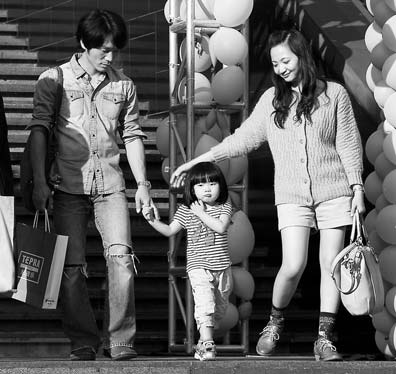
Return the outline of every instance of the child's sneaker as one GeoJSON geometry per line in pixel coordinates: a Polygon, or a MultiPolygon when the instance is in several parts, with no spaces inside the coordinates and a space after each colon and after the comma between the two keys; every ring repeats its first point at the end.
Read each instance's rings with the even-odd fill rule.
{"type": "Polygon", "coordinates": [[[259,355],[264,356],[268,356],[272,354],[275,350],[276,346],[284,327],[284,318],[278,319],[274,318],[271,316],[269,321],[266,326],[260,334],[262,334],[256,346],[256,351],[259,355]]]}
{"type": "Polygon", "coordinates": [[[314,353],[316,361],[342,361],[343,359],[341,355],[337,352],[336,348],[332,343],[332,342],[324,337],[320,337],[315,341],[314,346],[314,353]]]}
{"type": "Polygon", "coordinates": [[[194,358],[200,360],[200,361],[215,360],[216,358],[216,347],[213,341],[199,341],[195,348],[195,351],[194,358]]]}

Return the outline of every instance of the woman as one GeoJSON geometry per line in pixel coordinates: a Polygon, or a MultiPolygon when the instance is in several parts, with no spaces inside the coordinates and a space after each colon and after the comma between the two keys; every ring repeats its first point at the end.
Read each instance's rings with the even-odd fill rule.
{"type": "Polygon", "coordinates": [[[204,161],[218,162],[227,158],[239,156],[257,148],[265,141],[269,143],[275,166],[275,203],[277,207],[278,225],[282,241],[282,264],[275,280],[272,299],[272,307],[269,322],[263,330],[256,347],[257,354],[265,356],[273,354],[284,324],[284,311],[292,299],[307,263],[308,247],[311,229],[320,230],[319,260],[321,273],[320,290],[320,310],[318,336],[314,344],[314,352],[316,360],[337,361],[342,359],[331,340],[340,301],[340,296],[330,275],[331,262],[343,247],[346,227],[352,223],[352,215],[357,210],[360,214],[365,211],[362,178],[362,150],[360,137],[348,94],[340,84],[319,78],[315,64],[306,41],[300,32],[293,30],[282,30],[271,33],[268,44],[270,57],[273,67],[273,85],[262,96],[248,119],[230,136],[206,153],[180,166],[172,175],[171,182],[176,188],[182,184],[186,173],[194,164],[204,161]]]}

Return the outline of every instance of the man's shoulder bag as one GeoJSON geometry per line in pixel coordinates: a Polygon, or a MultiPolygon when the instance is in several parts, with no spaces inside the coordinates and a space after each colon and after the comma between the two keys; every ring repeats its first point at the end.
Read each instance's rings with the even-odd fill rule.
{"type": "Polygon", "coordinates": [[[340,252],[332,262],[331,270],[331,274],[336,286],[341,293],[341,301],[351,315],[371,315],[381,311],[384,305],[384,293],[383,282],[376,253],[368,241],[366,230],[361,222],[359,213],[356,212],[353,218],[353,222],[351,234],[350,244],[340,252]],[[340,282],[338,285],[335,273],[338,268],[340,269],[340,282]]]}
{"type": "MultiPolygon", "coordinates": [[[[21,159],[20,168],[20,185],[23,202],[25,207],[32,212],[36,211],[32,200],[33,184],[33,174],[31,162],[31,133],[30,133],[21,159]]],[[[47,181],[49,181],[49,177],[51,166],[55,158],[56,150],[56,141],[53,130],[50,130],[48,134],[45,168],[47,181]]],[[[53,123],[56,124],[62,102],[63,88],[63,73],[61,67],[56,67],[57,73],[57,88],[54,114],[53,123]]]]}

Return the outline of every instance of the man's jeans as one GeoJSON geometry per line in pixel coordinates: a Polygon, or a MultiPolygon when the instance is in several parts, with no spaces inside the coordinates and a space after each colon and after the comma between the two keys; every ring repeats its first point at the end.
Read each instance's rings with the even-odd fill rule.
{"type": "Polygon", "coordinates": [[[136,328],[134,292],[134,262],[131,239],[130,221],[126,197],[124,192],[119,192],[107,195],[74,195],[56,191],[54,197],[54,224],[56,233],[69,236],[64,272],[61,287],[60,300],[63,310],[63,324],[65,334],[70,338],[72,351],[84,347],[92,347],[97,350],[101,343],[100,335],[89,299],[86,281],[87,276],[86,267],[86,241],[88,220],[93,210],[96,226],[102,238],[107,267],[107,290],[104,323],[105,338],[104,347],[125,346],[133,347],[136,328]]]}

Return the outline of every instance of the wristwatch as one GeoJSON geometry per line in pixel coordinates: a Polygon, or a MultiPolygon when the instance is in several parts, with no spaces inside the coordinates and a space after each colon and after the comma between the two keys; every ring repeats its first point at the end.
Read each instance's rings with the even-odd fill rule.
{"type": "Polygon", "coordinates": [[[138,181],[137,184],[138,188],[140,186],[145,186],[149,189],[151,189],[151,185],[150,181],[146,180],[142,181],[138,181]]]}

